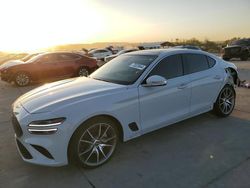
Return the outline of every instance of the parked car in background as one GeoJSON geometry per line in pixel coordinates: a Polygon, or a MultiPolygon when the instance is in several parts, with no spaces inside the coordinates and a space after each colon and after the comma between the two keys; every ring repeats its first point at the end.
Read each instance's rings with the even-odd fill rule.
{"type": "Polygon", "coordinates": [[[145,50],[154,49],[158,49],[162,48],[162,47],[160,43],[147,43],[143,44],[140,44],[138,47],[139,50],[145,50]]]}
{"type": "Polygon", "coordinates": [[[28,86],[31,82],[35,82],[55,80],[73,77],[80,76],[86,76],[92,72],[97,69],[97,61],[94,59],[77,53],[63,52],[54,52],[52,53],[44,53],[33,57],[26,62],[20,61],[14,64],[6,66],[0,66],[0,78],[4,81],[11,83],[11,82],[15,82],[19,86],[28,86]]]}
{"type": "Polygon", "coordinates": [[[54,166],[62,166],[71,162],[89,168],[97,167],[108,161],[114,153],[119,141],[126,141],[157,129],[212,110],[219,116],[224,117],[229,116],[234,108],[236,94],[234,88],[234,81],[237,77],[237,69],[235,65],[225,61],[212,54],[198,50],[176,49],[172,48],[168,50],[145,50],[121,55],[104,65],[88,77],[65,80],[45,85],[27,93],[13,103],[13,124],[17,146],[20,154],[25,161],[34,164],[54,166]],[[235,73],[233,78],[231,72],[235,73]]]}
{"type": "Polygon", "coordinates": [[[131,52],[139,50],[134,48],[132,49],[128,49],[122,50],[116,54],[111,55],[104,58],[104,61],[107,62],[111,60],[120,55],[131,52]]]}
{"type": "Polygon", "coordinates": [[[0,61],[0,65],[9,61],[13,61],[23,59],[21,58],[28,56],[26,55],[30,55],[26,53],[21,53],[19,54],[8,54],[4,56],[1,57],[0,61]]]}
{"type": "Polygon", "coordinates": [[[32,58],[32,57],[36,56],[43,53],[40,53],[42,52],[38,53],[33,53],[26,56],[20,59],[21,61],[25,62],[32,58]]]}
{"type": "Polygon", "coordinates": [[[242,39],[234,41],[230,44],[227,45],[227,47],[223,48],[222,54],[222,58],[225,60],[230,60],[232,58],[239,58],[243,61],[247,60],[250,56],[250,38],[248,39],[242,39]]]}
{"type": "Polygon", "coordinates": [[[27,55],[20,59],[15,60],[11,60],[7,61],[4,63],[0,65],[0,72],[1,70],[2,69],[7,69],[9,67],[13,66],[26,62],[33,57],[39,54],[42,54],[40,53],[33,53],[35,54],[31,54],[27,55]]]}
{"type": "Polygon", "coordinates": [[[189,45],[182,45],[173,47],[174,48],[189,49],[198,50],[201,50],[201,48],[197,46],[189,45]]]}
{"type": "Polygon", "coordinates": [[[93,57],[97,59],[98,60],[103,60],[104,62],[104,58],[113,54],[112,51],[111,51],[107,49],[96,49],[89,51],[88,54],[90,57],[93,57]]]}

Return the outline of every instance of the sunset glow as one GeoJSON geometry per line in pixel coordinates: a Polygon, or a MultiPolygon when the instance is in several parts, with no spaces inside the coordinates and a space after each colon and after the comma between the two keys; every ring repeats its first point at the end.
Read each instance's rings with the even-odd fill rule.
{"type": "Polygon", "coordinates": [[[168,0],[142,1],[141,0],[135,1],[129,0],[125,1],[105,0],[6,0],[2,0],[0,4],[1,9],[0,14],[0,51],[28,51],[37,50],[55,45],[75,43],[114,42],[144,42],[174,40],[178,38],[186,39],[194,37],[202,40],[206,39],[215,40],[223,40],[235,37],[250,37],[250,26],[248,18],[250,17],[250,2],[245,0],[233,1],[222,0],[220,1],[213,0],[207,1],[193,0],[187,1],[182,0],[172,1],[168,0]]]}

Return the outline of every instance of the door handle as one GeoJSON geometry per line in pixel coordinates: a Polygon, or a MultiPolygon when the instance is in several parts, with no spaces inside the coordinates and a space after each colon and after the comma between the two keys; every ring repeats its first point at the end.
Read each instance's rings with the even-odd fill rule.
{"type": "Polygon", "coordinates": [[[221,78],[221,76],[220,75],[216,75],[215,77],[214,75],[214,79],[220,80],[221,78]]]}
{"type": "Polygon", "coordinates": [[[188,83],[183,83],[179,85],[178,88],[179,89],[185,89],[188,85],[188,83]]]}

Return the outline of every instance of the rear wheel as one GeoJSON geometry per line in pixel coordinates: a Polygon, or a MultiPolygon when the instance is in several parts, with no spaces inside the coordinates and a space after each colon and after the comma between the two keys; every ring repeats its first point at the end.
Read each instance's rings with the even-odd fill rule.
{"type": "Polygon", "coordinates": [[[83,76],[87,77],[89,74],[89,72],[87,68],[83,67],[81,67],[78,72],[78,76],[83,76]]]}
{"type": "Polygon", "coordinates": [[[248,55],[244,55],[240,57],[241,61],[246,61],[248,59],[248,55]]]}
{"type": "Polygon", "coordinates": [[[218,116],[225,117],[231,114],[234,108],[235,104],[235,91],[233,87],[228,85],[226,85],[221,91],[219,95],[215,104],[214,105],[214,111],[218,116]]]}
{"type": "Polygon", "coordinates": [[[14,80],[16,84],[17,85],[21,87],[23,87],[29,85],[31,80],[30,81],[30,77],[28,73],[24,72],[20,72],[15,75],[15,80],[14,80]]]}
{"type": "Polygon", "coordinates": [[[223,57],[223,58],[225,61],[229,61],[231,59],[227,57],[223,57]]]}
{"type": "Polygon", "coordinates": [[[99,166],[103,164],[109,160],[113,154],[116,148],[119,138],[117,126],[115,122],[109,119],[105,118],[96,118],[85,123],[80,127],[74,135],[72,139],[70,144],[69,153],[70,161],[74,163],[79,164],[84,167],[89,168],[94,168],[99,166]]]}

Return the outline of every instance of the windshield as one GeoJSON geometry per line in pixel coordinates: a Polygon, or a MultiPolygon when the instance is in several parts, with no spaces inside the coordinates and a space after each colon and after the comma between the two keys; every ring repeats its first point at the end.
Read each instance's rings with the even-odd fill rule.
{"type": "Polygon", "coordinates": [[[40,55],[36,55],[32,57],[27,61],[25,62],[28,63],[32,63],[44,55],[42,54],[38,54],[40,55]]]}
{"type": "Polygon", "coordinates": [[[90,79],[91,78],[104,81],[109,82],[125,85],[129,85],[134,83],[144,71],[157,57],[158,56],[148,55],[122,55],[112,60],[100,68],[92,74],[90,75],[90,79]]]}
{"type": "Polygon", "coordinates": [[[22,58],[21,60],[24,62],[28,61],[28,60],[37,55],[39,54],[31,54],[29,55],[28,55],[22,58]]]}

